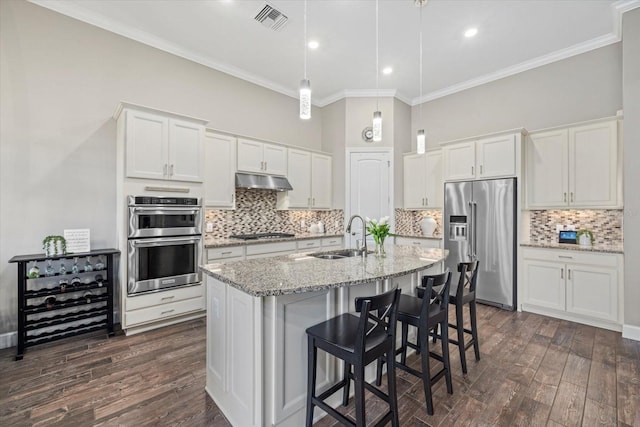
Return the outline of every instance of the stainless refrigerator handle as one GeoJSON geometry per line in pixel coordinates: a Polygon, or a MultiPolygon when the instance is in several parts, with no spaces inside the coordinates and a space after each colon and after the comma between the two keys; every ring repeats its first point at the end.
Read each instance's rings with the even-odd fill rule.
{"type": "Polygon", "coordinates": [[[477,202],[473,202],[473,206],[471,211],[473,216],[473,230],[471,230],[473,233],[473,258],[475,259],[478,255],[478,247],[477,249],[478,241],[478,234],[476,230],[477,230],[478,226],[478,204],[477,202]]]}
{"type": "Polygon", "coordinates": [[[468,202],[469,206],[469,210],[470,214],[469,223],[468,235],[469,241],[469,257],[472,258],[474,257],[474,249],[475,251],[474,245],[475,241],[474,230],[474,214],[473,203],[475,202],[470,201],[468,202]]]}

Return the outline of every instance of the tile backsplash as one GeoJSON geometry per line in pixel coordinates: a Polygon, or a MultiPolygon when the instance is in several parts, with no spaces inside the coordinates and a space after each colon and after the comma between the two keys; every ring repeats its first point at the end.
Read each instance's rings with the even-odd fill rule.
{"type": "Polygon", "coordinates": [[[408,210],[400,208],[395,208],[395,234],[410,236],[422,236],[422,231],[419,223],[422,218],[426,216],[431,216],[436,220],[437,226],[433,236],[440,236],[442,233],[442,210],[408,210]]]}
{"type": "Polygon", "coordinates": [[[536,210],[530,212],[530,241],[533,243],[543,243],[558,240],[558,235],[556,231],[556,224],[565,225],[574,225],[576,230],[583,229],[589,229],[593,234],[596,244],[621,244],[623,240],[622,228],[623,220],[623,210],[536,210]]]}
{"type": "Polygon", "coordinates": [[[330,234],[340,234],[344,232],[344,214],[342,210],[325,210],[321,211],[299,210],[276,210],[277,192],[270,190],[250,190],[237,188],[236,193],[236,210],[225,210],[207,209],[205,213],[205,222],[213,222],[213,231],[205,234],[209,238],[225,238],[232,234],[245,234],[271,232],[281,232],[298,234],[309,232],[310,224],[322,221],[325,225],[325,233],[330,234]]]}

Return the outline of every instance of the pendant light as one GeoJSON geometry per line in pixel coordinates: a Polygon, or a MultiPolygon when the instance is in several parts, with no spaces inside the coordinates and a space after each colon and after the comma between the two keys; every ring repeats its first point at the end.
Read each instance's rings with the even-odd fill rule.
{"type": "Polygon", "coordinates": [[[305,0],[304,3],[304,79],[300,81],[299,94],[299,112],[300,118],[306,120],[311,118],[311,87],[310,82],[307,78],[307,0],[305,0]]]}
{"type": "Polygon", "coordinates": [[[379,94],[378,92],[379,88],[378,82],[379,78],[379,35],[378,37],[379,29],[378,31],[379,23],[378,4],[378,0],[376,0],[376,110],[373,114],[373,121],[372,126],[373,134],[373,138],[372,138],[374,142],[380,142],[382,139],[382,114],[379,110],[378,102],[379,94]]]}
{"type": "MultiPolygon", "coordinates": [[[[420,97],[418,101],[420,102],[419,111],[419,121],[423,120],[422,119],[422,102],[423,80],[423,48],[422,25],[422,7],[426,4],[427,0],[416,0],[416,4],[420,9],[419,32],[419,77],[420,97]]],[[[424,154],[426,149],[425,134],[424,128],[417,131],[417,154],[424,154]]]]}

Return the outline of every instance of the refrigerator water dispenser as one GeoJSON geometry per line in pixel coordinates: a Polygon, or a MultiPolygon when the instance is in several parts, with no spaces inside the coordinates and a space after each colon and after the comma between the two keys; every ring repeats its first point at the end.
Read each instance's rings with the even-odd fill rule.
{"type": "Polygon", "coordinates": [[[449,240],[462,241],[460,240],[466,241],[468,233],[467,232],[468,227],[467,220],[467,216],[451,215],[449,221],[449,240]]]}

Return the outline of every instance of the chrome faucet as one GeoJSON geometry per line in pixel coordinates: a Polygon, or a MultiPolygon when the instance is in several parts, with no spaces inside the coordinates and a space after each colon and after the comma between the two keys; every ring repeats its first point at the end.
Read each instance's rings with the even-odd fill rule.
{"type": "Polygon", "coordinates": [[[362,256],[365,257],[367,256],[366,230],[366,221],[359,215],[352,215],[348,222],[347,228],[346,229],[346,233],[350,233],[355,236],[355,232],[352,233],[351,230],[352,222],[354,218],[359,218],[362,223],[362,247],[358,242],[359,240],[356,241],[356,249],[362,252],[362,256]]]}

